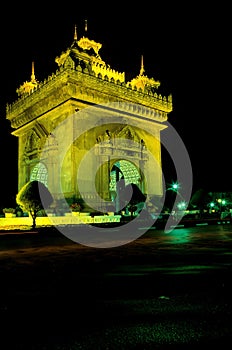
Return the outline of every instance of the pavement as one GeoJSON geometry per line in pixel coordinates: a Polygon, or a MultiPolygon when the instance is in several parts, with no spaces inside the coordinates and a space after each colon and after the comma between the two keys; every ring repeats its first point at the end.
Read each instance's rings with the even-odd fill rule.
{"type": "Polygon", "coordinates": [[[232,337],[232,305],[231,301],[232,289],[231,283],[232,271],[232,225],[221,227],[215,226],[209,227],[178,229],[166,235],[160,230],[152,229],[135,241],[123,246],[107,249],[96,249],[72,242],[54,230],[45,229],[22,235],[1,235],[0,240],[1,247],[0,254],[0,328],[1,332],[0,343],[1,350],[53,350],[57,349],[66,350],[84,350],[181,349],[195,349],[199,346],[227,349],[232,337]]]}

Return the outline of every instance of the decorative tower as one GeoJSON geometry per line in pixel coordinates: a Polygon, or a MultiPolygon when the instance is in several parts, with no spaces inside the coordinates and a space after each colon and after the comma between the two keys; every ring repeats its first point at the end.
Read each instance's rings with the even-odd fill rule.
{"type": "MultiPolygon", "coordinates": [[[[162,196],[162,171],[160,135],[161,131],[167,127],[166,122],[169,114],[172,110],[172,96],[164,97],[157,93],[160,83],[146,76],[142,55],[139,75],[130,81],[125,82],[125,73],[116,71],[103,61],[99,54],[102,45],[84,35],[78,40],[76,26],[74,33],[74,39],[71,45],[54,60],[58,66],[57,71],[42,82],[36,81],[33,61],[31,80],[24,83],[16,90],[19,96],[17,100],[6,108],[6,118],[10,121],[13,133],[18,139],[18,190],[29,180],[37,179],[45,184],[58,201],[63,195],[67,199],[76,196],[94,204],[101,198],[108,202],[117,201],[118,182],[122,178],[126,183],[135,183],[143,193],[152,196],[162,196]],[[77,173],[84,158],[94,149],[94,156],[84,171],[77,173]],[[94,181],[92,174],[96,170],[94,181]]],[[[87,22],[85,22],[85,35],[87,32],[87,22]]]]}

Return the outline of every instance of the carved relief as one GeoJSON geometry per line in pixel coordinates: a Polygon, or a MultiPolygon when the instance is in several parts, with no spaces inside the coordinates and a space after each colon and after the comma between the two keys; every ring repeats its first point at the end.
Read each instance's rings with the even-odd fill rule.
{"type": "Polygon", "coordinates": [[[145,140],[141,139],[131,126],[127,126],[120,128],[113,132],[106,130],[104,134],[99,135],[96,139],[96,145],[97,145],[95,153],[99,155],[108,155],[113,154],[119,157],[127,156],[141,159],[147,159],[146,153],[147,155],[145,140]]]}
{"type": "Polygon", "coordinates": [[[29,134],[27,138],[27,141],[25,147],[25,153],[27,154],[31,154],[38,151],[40,148],[40,139],[39,137],[33,129],[29,134]]]}

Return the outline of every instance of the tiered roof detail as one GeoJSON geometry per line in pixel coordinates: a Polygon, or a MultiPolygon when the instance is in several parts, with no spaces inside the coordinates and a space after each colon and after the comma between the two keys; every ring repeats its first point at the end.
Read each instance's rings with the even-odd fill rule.
{"type": "MultiPolygon", "coordinates": [[[[71,59],[75,61],[82,60],[90,65],[92,70],[95,74],[97,76],[101,75],[103,78],[107,77],[110,81],[113,77],[114,81],[118,81],[121,83],[125,83],[125,73],[116,71],[113,69],[100,58],[99,51],[103,45],[87,38],[89,37],[82,36],[80,40],[78,40],[77,35],[77,27],[75,26],[74,36],[74,40],[71,46],[64,52],[62,52],[60,56],[56,57],[55,61],[59,67],[64,65],[68,58],[71,57],[71,59]]],[[[148,78],[147,75],[144,75],[145,72],[143,60],[143,55],[141,58],[141,66],[139,75],[130,81],[126,83],[126,86],[129,87],[135,88],[144,92],[146,90],[156,89],[160,86],[160,82],[156,81],[152,78],[148,78]]],[[[34,61],[32,64],[32,73],[30,82],[27,81],[20,86],[16,91],[19,96],[30,93],[36,88],[37,88],[38,82],[35,77],[34,70],[34,61]]],[[[87,23],[85,23],[85,31],[87,31],[87,23]]]]}
{"type": "MultiPolygon", "coordinates": [[[[84,36],[79,40],[77,40],[77,31],[75,26],[74,40],[70,48],[69,48],[58,57],[55,58],[56,63],[60,66],[64,65],[68,57],[71,57],[75,61],[82,60],[90,65],[92,70],[97,77],[100,73],[102,77],[108,76],[109,81],[112,77],[115,81],[119,80],[121,83],[125,82],[125,73],[123,72],[121,73],[114,70],[107,64],[103,61],[99,54],[99,50],[102,48],[102,44],[88,38],[84,36]]],[[[87,24],[85,29],[87,32],[87,24]]]]}
{"type": "Polygon", "coordinates": [[[78,46],[82,49],[84,50],[88,50],[93,49],[96,54],[97,56],[98,54],[98,52],[102,46],[102,44],[98,43],[93,40],[91,40],[83,36],[78,42],[78,46]]]}
{"type": "MultiPolygon", "coordinates": [[[[145,73],[143,55],[141,58],[141,65],[139,74],[129,82],[125,82],[125,73],[116,71],[103,61],[99,54],[101,44],[89,39],[87,35],[83,36],[78,41],[77,30],[75,25],[74,38],[72,44],[54,60],[58,65],[56,72],[51,74],[48,78],[39,83],[35,77],[33,61],[32,68],[31,80],[24,83],[16,90],[19,99],[12,103],[6,105],[7,119],[11,120],[13,128],[22,125],[35,117],[39,110],[41,115],[46,111],[47,105],[43,103],[45,98],[55,105],[65,103],[70,99],[76,103],[80,104],[80,108],[87,104],[101,104],[109,102],[116,102],[120,104],[124,102],[128,102],[141,106],[140,112],[150,119],[162,122],[167,121],[167,114],[172,111],[172,95],[163,96],[157,92],[160,82],[148,77],[145,73]],[[31,113],[25,113],[25,120],[22,119],[22,114],[29,109],[31,113]],[[52,100],[50,96],[54,96],[52,100]]],[[[85,30],[87,32],[87,24],[85,30]]]]}

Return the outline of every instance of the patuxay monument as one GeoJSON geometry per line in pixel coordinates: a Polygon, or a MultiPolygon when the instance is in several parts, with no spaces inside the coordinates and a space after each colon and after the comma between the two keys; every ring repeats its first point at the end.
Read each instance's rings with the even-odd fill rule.
{"type": "Polygon", "coordinates": [[[58,202],[60,198],[81,198],[91,206],[96,206],[100,198],[110,204],[118,201],[117,189],[119,181],[123,179],[125,185],[129,183],[135,183],[143,193],[152,196],[163,196],[162,177],[161,146],[161,131],[167,128],[166,122],[169,114],[172,110],[172,96],[164,97],[158,93],[160,82],[148,77],[145,73],[143,58],[141,55],[141,65],[138,69],[139,74],[130,81],[125,81],[125,73],[116,71],[107,64],[101,57],[99,53],[102,45],[88,37],[87,26],[86,22],[84,35],[80,39],[75,26],[73,43],[55,59],[57,70],[41,82],[36,79],[34,62],[32,62],[31,79],[17,88],[18,99],[6,107],[6,116],[13,130],[13,135],[18,138],[18,191],[27,181],[38,180],[45,184],[58,202]]]}

